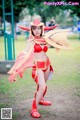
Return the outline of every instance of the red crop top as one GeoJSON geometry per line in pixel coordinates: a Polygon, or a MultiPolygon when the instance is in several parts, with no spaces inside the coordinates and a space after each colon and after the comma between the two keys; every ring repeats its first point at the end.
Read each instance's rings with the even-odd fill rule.
{"type": "Polygon", "coordinates": [[[41,52],[42,51],[47,52],[48,48],[49,47],[45,45],[43,48],[38,44],[36,43],[34,46],[34,52],[41,52]]]}

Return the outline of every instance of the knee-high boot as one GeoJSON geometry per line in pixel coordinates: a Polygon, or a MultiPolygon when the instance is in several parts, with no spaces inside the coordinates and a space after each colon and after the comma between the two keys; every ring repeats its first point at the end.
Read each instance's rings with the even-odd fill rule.
{"type": "Polygon", "coordinates": [[[38,111],[37,109],[36,102],[36,92],[34,98],[34,99],[32,103],[31,116],[35,118],[40,118],[41,116],[38,111]]]}

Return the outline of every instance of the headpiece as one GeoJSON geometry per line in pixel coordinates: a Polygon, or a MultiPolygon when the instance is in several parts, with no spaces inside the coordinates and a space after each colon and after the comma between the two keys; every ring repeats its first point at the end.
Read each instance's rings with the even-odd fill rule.
{"type": "MultiPolygon", "coordinates": [[[[46,31],[51,30],[57,27],[58,26],[53,26],[47,27],[49,26],[44,26],[44,23],[39,21],[39,19],[35,19],[32,23],[31,21],[31,26],[42,26],[43,27],[43,31],[46,31]]],[[[19,28],[21,28],[23,30],[30,31],[31,28],[19,26],[19,28]]]]}

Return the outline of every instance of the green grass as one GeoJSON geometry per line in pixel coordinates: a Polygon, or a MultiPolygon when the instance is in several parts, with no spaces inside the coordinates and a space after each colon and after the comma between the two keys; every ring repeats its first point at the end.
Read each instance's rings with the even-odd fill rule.
{"type": "MultiPolygon", "coordinates": [[[[73,48],[73,50],[71,51],[67,51],[59,50],[61,51],[57,53],[53,48],[50,48],[47,54],[49,57],[53,66],[54,70],[54,72],[52,80],[47,82],[48,85],[50,89],[53,89],[61,87],[61,88],[65,87],[68,91],[68,89],[76,90],[75,92],[74,90],[74,95],[78,97],[80,97],[80,41],[72,36],[73,40],[71,38],[71,44],[73,48]]],[[[31,69],[28,69],[25,73],[22,79],[18,78],[17,82],[11,83],[8,82],[8,75],[0,75],[0,95],[1,99],[0,100],[3,99],[3,101],[4,102],[0,103],[0,108],[7,106],[10,106],[15,103],[15,98],[19,102],[26,99],[32,98],[36,88],[35,84],[31,77],[31,69]],[[4,99],[4,98],[8,99],[8,100],[5,104],[4,99]]],[[[25,47],[26,46],[25,39],[22,35],[22,37],[20,36],[16,42],[15,40],[16,50],[16,55],[18,55],[25,47]]],[[[1,60],[4,59],[3,52],[3,39],[1,36],[0,41],[0,58],[1,60]]],[[[18,112],[16,115],[14,112],[14,118],[16,119],[18,115],[18,112]]]]}

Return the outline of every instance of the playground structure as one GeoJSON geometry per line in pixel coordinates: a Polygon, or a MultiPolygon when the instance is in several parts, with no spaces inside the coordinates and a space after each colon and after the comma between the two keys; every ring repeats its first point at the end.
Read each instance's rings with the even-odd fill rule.
{"type": "Polygon", "coordinates": [[[7,13],[5,10],[5,0],[2,0],[3,15],[4,29],[4,46],[5,56],[5,60],[1,60],[0,63],[0,73],[7,73],[7,71],[11,68],[15,61],[15,52],[14,37],[14,21],[13,6],[13,0],[10,0],[11,8],[11,12],[7,13]],[[11,26],[12,24],[11,28],[11,32],[10,33],[6,33],[6,23],[5,25],[6,20],[6,16],[9,16],[11,20],[11,26]]]}

